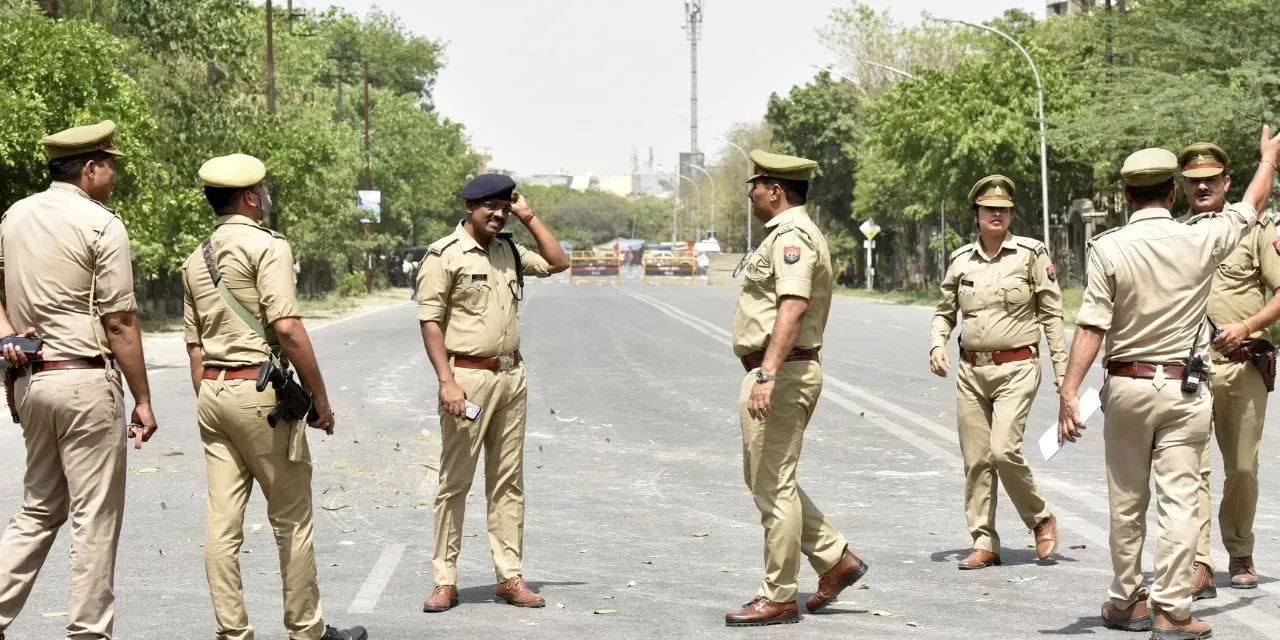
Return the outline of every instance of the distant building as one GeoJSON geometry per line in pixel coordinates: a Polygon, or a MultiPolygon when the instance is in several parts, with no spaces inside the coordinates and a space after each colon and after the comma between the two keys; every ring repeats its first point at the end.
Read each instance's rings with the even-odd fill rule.
{"type": "MultiPolygon", "coordinates": [[[[1082,14],[1091,14],[1105,10],[1108,4],[1107,0],[1046,0],[1046,12],[1049,17],[1082,14]]],[[[1123,12],[1133,9],[1135,5],[1140,4],[1140,0],[1111,0],[1112,9],[1123,12]]]]}
{"type": "Polygon", "coordinates": [[[521,176],[517,177],[517,182],[524,185],[529,185],[549,187],[569,187],[572,180],[573,176],[564,174],[536,174],[538,175],[521,176]]]}

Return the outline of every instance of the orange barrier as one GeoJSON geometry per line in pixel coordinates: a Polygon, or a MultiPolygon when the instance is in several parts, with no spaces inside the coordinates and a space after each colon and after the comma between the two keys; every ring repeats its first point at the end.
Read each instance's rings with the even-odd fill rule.
{"type": "Polygon", "coordinates": [[[570,282],[619,282],[621,271],[621,259],[618,251],[608,250],[598,250],[594,251],[576,251],[570,253],[570,282]]]}

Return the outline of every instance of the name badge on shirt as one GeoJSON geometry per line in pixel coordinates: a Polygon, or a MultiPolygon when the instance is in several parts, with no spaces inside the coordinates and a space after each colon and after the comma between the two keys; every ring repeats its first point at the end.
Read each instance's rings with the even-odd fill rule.
{"type": "Polygon", "coordinates": [[[489,275],[485,274],[472,274],[470,277],[472,282],[487,281],[489,275]]]}
{"type": "Polygon", "coordinates": [[[970,287],[974,286],[974,281],[970,280],[963,280],[963,278],[960,282],[961,286],[970,286],[970,287]]]}

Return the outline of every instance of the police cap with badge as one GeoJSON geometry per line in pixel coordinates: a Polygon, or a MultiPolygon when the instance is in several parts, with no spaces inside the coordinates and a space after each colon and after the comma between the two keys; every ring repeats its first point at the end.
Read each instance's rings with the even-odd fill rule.
{"type": "Polygon", "coordinates": [[[1121,176],[1126,185],[1136,187],[1145,187],[1158,185],[1170,181],[1178,170],[1178,158],[1171,152],[1162,148],[1148,148],[1136,152],[1127,157],[1121,169],[1121,176]]]}
{"type": "Polygon", "coordinates": [[[107,120],[92,125],[78,126],[45,136],[40,141],[49,160],[53,160],[97,152],[103,152],[119,158],[125,157],[124,153],[114,148],[113,140],[117,125],[112,121],[107,120]]]}
{"type": "Polygon", "coordinates": [[[983,178],[976,183],[969,193],[968,200],[975,205],[996,208],[1010,208],[1014,206],[1015,185],[1011,179],[1002,175],[992,175],[983,178]]]}
{"type": "Polygon", "coordinates": [[[748,154],[753,166],[753,175],[746,181],[750,183],[760,179],[770,178],[795,181],[810,181],[813,173],[819,166],[816,161],[794,156],[770,153],[757,149],[748,154]]]}
{"type": "Polygon", "coordinates": [[[513,193],[516,187],[516,182],[510,176],[499,174],[483,174],[471,179],[457,194],[466,202],[478,202],[488,200],[502,200],[509,201],[513,200],[513,193]]]}
{"type": "Polygon", "coordinates": [[[1178,158],[1178,163],[1185,178],[1198,179],[1216,176],[1224,173],[1229,163],[1229,157],[1221,147],[1211,143],[1196,143],[1185,148],[1178,158]]]}

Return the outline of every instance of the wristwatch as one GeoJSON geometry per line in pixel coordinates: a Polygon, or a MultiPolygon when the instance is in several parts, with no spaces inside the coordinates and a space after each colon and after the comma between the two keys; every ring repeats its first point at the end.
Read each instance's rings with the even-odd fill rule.
{"type": "Polygon", "coordinates": [[[772,374],[764,372],[763,370],[757,369],[755,376],[757,383],[772,382],[777,381],[777,373],[772,374]]]}

